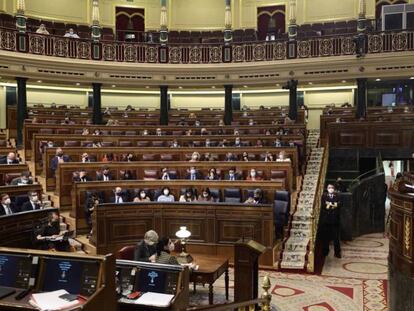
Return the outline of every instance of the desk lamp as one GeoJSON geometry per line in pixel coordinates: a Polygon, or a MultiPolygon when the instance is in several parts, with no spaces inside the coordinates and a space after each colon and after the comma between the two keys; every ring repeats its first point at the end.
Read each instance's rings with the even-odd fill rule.
{"type": "Polygon", "coordinates": [[[192,257],[187,253],[186,252],[186,242],[189,238],[191,236],[191,232],[187,230],[187,226],[181,226],[179,231],[176,232],[176,237],[180,239],[181,245],[181,252],[178,256],[177,259],[180,264],[184,264],[192,262],[192,257]]]}

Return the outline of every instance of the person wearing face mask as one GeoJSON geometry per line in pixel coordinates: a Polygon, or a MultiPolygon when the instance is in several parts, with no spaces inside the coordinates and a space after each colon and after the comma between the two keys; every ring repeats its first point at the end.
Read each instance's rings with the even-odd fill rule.
{"type": "Polygon", "coordinates": [[[51,170],[54,176],[59,163],[65,163],[70,161],[70,158],[66,155],[64,155],[62,148],[57,148],[55,157],[52,158],[51,163],[51,170]]]}
{"type": "Polygon", "coordinates": [[[189,188],[185,190],[184,194],[181,195],[179,199],[179,202],[193,202],[197,200],[194,189],[190,188],[189,188]]]}
{"type": "Polygon", "coordinates": [[[175,139],[174,139],[171,145],[171,148],[176,148],[180,147],[177,140],[175,139]]]}
{"type": "Polygon", "coordinates": [[[264,160],[266,162],[270,162],[274,161],[273,154],[272,156],[271,152],[266,152],[264,160]]]}
{"type": "Polygon", "coordinates": [[[200,172],[197,171],[195,167],[190,167],[189,173],[188,174],[186,178],[186,179],[191,180],[196,180],[203,179],[200,173],[200,172]]]}
{"type": "Polygon", "coordinates": [[[234,161],[238,160],[237,159],[235,155],[232,153],[230,152],[226,154],[225,161],[229,162],[234,161]]]}
{"type": "Polygon", "coordinates": [[[277,147],[282,147],[282,143],[281,143],[280,139],[276,139],[274,143],[274,146],[277,147]]]}
{"type": "Polygon", "coordinates": [[[327,192],[323,194],[322,199],[320,217],[320,226],[322,241],[323,255],[326,257],[329,253],[329,245],[332,240],[334,244],[334,253],[336,258],[341,258],[340,237],[340,202],[339,198],[335,192],[335,188],[333,184],[328,184],[327,188],[327,192]]]}
{"type": "Polygon", "coordinates": [[[206,139],[205,143],[205,147],[211,147],[211,143],[210,139],[206,139]]]}
{"type": "Polygon", "coordinates": [[[197,202],[214,202],[214,198],[212,196],[209,188],[207,187],[203,189],[200,195],[199,194],[197,202]]]}
{"type": "Polygon", "coordinates": [[[242,146],[241,143],[240,139],[238,136],[235,140],[234,145],[234,147],[241,147],[242,146]]]}
{"type": "Polygon", "coordinates": [[[92,215],[95,210],[100,203],[103,203],[101,199],[99,197],[97,193],[93,192],[88,195],[87,194],[87,199],[85,201],[85,219],[89,229],[90,234],[92,234],[92,215]]]}
{"type": "Polygon", "coordinates": [[[78,34],[75,33],[73,28],[71,28],[65,33],[64,37],[69,38],[73,38],[78,39],[80,38],[78,34]]]}
{"type": "Polygon", "coordinates": [[[162,190],[161,195],[157,198],[157,202],[174,202],[175,200],[174,196],[170,193],[170,189],[168,187],[164,187],[162,190]]]}
{"type": "Polygon", "coordinates": [[[2,156],[0,159],[0,164],[6,164],[8,165],[19,164],[19,160],[17,158],[15,153],[13,152],[9,152],[6,157],[2,156]]]}
{"type": "Polygon", "coordinates": [[[261,181],[262,179],[262,177],[257,175],[257,173],[255,169],[251,169],[248,176],[247,176],[246,180],[251,181],[261,181]]]}
{"type": "Polygon", "coordinates": [[[174,265],[179,265],[178,261],[176,257],[171,255],[171,254],[175,249],[175,245],[173,241],[168,237],[163,237],[158,241],[157,246],[157,252],[156,263],[174,265]]]}
{"type": "Polygon", "coordinates": [[[249,162],[249,157],[247,152],[243,152],[242,157],[242,161],[247,162],[249,162]]]}
{"type": "Polygon", "coordinates": [[[144,136],[148,136],[149,134],[148,130],[144,130],[142,134],[144,136]]]}
{"type": "Polygon", "coordinates": [[[228,175],[227,173],[225,176],[225,180],[235,181],[236,180],[240,180],[243,178],[234,170],[236,169],[233,168],[229,169],[228,175]]]}
{"type": "Polygon", "coordinates": [[[33,184],[33,180],[29,171],[25,171],[21,173],[20,177],[16,178],[11,181],[11,185],[18,185],[18,186],[22,185],[26,185],[33,184]]]}
{"type": "Polygon", "coordinates": [[[156,131],[156,136],[162,136],[163,135],[162,132],[161,128],[157,128],[156,131]]]}
{"type": "Polygon", "coordinates": [[[138,194],[133,200],[133,202],[150,202],[151,200],[147,193],[148,192],[144,190],[140,190],[138,194]]]}
{"type": "Polygon", "coordinates": [[[134,176],[131,170],[121,170],[119,171],[120,175],[120,180],[133,180],[134,178],[134,176]]]}
{"type": "Polygon", "coordinates": [[[113,180],[112,174],[110,172],[108,167],[104,167],[102,171],[103,172],[97,172],[96,176],[96,180],[99,181],[108,181],[113,180]]]}
{"type": "Polygon", "coordinates": [[[14,204],[12,203],[9,195],[4,193],[0,195],[0,201],[1,205],[0,212],[0,216],[10,215],[16,213],[20,212],[14,204]]]}
{"type": "Polygon", "coordinates": [[[29,192],[28,195],[29,200],[22,204],[21,210],[22,212],[27,211],[39,210],[42,209],[42,205],[37,192],[29,192]]]}
{"type": "Polygon", "coordinates": [[[123,203],[128,202],[128,198],[126,192],[120,187],[116,187],[114,191],[114,196],[110,199],[110,203],[120,204],[123,203]]]}
{"type": "Polygon", "coordinates": [[[211,168],[209,171],[209,172],[205,179],[208,180],[220,180],[220,178],[218,174],[217,173],[215,168],[211,168]]]}
{"type": "Polygon", "coordinates": [[[255,189],[254,192],[249,194],[248,199],[243,203],[248,204],[262,204],[263,202],[263,193],[261,189],[255,189]]]}
{"type": "Polygon", "coordinates": [[[196,120],[195,123],[195,127],[200,127],[201,125],[200,121],[198,120],[196,120]]]}
{"type": "Polygon", "coordinates": [[[203,136],[208,135],[208,132],[206,128],[202,128],[200,132],[200,135],[203,136]]]}

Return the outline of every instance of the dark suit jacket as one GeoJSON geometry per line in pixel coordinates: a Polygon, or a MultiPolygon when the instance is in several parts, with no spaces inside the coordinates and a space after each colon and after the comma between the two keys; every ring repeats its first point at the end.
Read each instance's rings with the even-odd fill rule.
{"type": "MultiPolygon", "coordinates": [[[[18,178],[13,179],[11,183],[11,185],[17,185],[21,183],[22,178],[18,177],[18,178]]],[[[33,184],[33,180],[31,179],[29,179],[27,184],[30,185],[28,184],[33,184]]]]}
{"type": "MultiPolygon", "coordinates": [[[[16,213],[20,212],[20,209],[17,208],[14,204],[15,203],[11,203],[10,206],[10,210],[11,208],[12,213],[16,213]]],[[[6,213],[2,204],[0,204],[0,216],[2,216],[6,215],[6,213]]]]}
{"type": "MultiPolygon", "coordinates": [[[[32,203],[30,201],[26,201],[21,207],[21,212],[30,211],[34,210],[33,207],[32,203]]],[[[36,206],[35,210],[39,210],[41,207],[39,203],[36,203],[35,206],[36,206]]]]}
{"type": "MultiPolygon", "coordinates": [[[[51,169],[54,173],[56,171],[59,161],[58,157],[56,156],[52,158],[51,163],[51,169]]],[[[64,162],[69,162],[70,160],[70,159],[67,155],[63,155],[63,157],[62,157],[64,162]]]]}
{"type": "MultiPolygon", "coordinates": [[[[7,156],[3,157],[1,157],[0,160],[0,164],[7,164],[7,156]]],[[[18,164],[20,163],[19,160],[16,159],[12,161],[12,164],[18,164]]]]}
{"type": "MultiPolygon", "coordinates": [[[[104,174],[97,174],[96,176],[96,180],[98,181],[102,181],[104,180],[103,175],[104,174]]],[[[106,175],[109,177],[109,180],[113,180],[113,178],[111,174],[106,175]]]]}
{"type": "MultiPolygon", "coordinates": [[[[238,175],[240,174],[235,173],[234,176],[235,180],[242,180],[242,176],[238,175]]],[[[224,180],[230,180],[230,178],[229,174],[226,174],[224,180]]]]}
{"type": "Polygon", "coordinates": [[[149,246],[151,245],[147,245],[144,241],[140,241],[136,246],[134,253],[134,261],[140,261],[149,262],[149,257],[150,257],[156,253],[156,249],[155,245],[149,246]]]}
{"type": "Polygon", "coordinates": [[[321,225],[328,224],[330,225],[335,224],[339,224],[340,222],[340,203],[339,198],[337,194],[333,194],[331,198],[328,193],[324,193],[322,197],[320,216],[320,221],[321,225]],[[333,207],[327,208],[327,202],[333,203],[337,203],[337,207],[333,207]]]}
{"type": "MultiPolygon", "coordinates": [[[[82,178],[86,180],[84,182],[92,181],[92,180],[89,176],[86,176],[82,178]]],[[[79,177],[77,177],[72,180],[75,182],[81,182],[81,178],[79,177]]]]}
{"type": "MultiPolygon", "coordinates": [[[[123,203],[128,202],[129,202],[128,197],[129,196],[125,193],[124,192],[121,196],[121,197],[123,201],[123,203]]],[[[115,200],[115,195],[114,195],[110,197],[110,199],[109,203],[116,203],[115,200]]]]}

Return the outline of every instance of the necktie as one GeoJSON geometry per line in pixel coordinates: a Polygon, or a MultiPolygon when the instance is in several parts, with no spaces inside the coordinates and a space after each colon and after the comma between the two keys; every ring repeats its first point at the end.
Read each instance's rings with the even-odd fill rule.
{"type": "Polygon", "coordinates": [[[6,211],[6,215],[11,215],[12,213],[12,211],[9,206],[5,205],[4,206],[6,211]]]}
{"type": "Polygon", "coordinates": [[[116,202],[118,205],[119,201],[119,196],[117,196],[116,198],[116,202]]]}

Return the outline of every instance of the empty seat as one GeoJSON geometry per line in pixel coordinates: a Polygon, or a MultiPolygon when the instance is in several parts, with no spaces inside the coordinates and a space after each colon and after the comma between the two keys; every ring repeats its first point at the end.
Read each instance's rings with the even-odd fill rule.
{"type": "Polygon", "coordinates": [[[7,184],[6,185],[10,184],[13,179],[18,178],[19,178],[21,174],[19,173],[7,173],[9,174],[5,174],[1,185],[7,184]]]}
{"type": "Polygon", "coordinates": [[[224,202],[231,203],[240,203],[241,201],[241,193],[240,189],[236,188],[227,188],[225,189],[224,190],[224,202]]]}
{"type": "Polygon", "coordinates": [[[145,169],[144,172],[144,178],[142,179],[147,180],[157,180],[158,178],[158,172],[157,170],[149,169],[145,169]]]}
{"type": "Polygon", "coordinates": [[[91,141],[81,141],[81,147],[91,147],[93,146],[93,142],[91,141]]]}
{"type": "Polygon", "coordinates": [[[155,161],[156,157],[156,155],[152,154],[143,154],[142,158],[144,162],[145,161],[155,161]]]}
{"type": "Polygon", "coordinates": [[[77,135],[79,135],[83,133],[83,130],[81,129],[75,129],[73,133],[77,135]]]}
{"type": "Polygon", "coordinates": [[[283,235],[283,228],[288,222],[289,213],[288,210],[288,203],[284,201],[276,200],[274,200],[273,210],[274,218],[274,222],[276,234],[276,237],[282,237],[283,235]]]}
{"type": "Polygon", "coordinates": [[[136,131],[132,130],[127,130],[129,131],[125,131],[125,135],[128,136],[135,136],[137,134],[136,131]]]}
{"type": "Polygon", "coordinates": [[[119,147],[132,147],[132,142],[130,141],[119,141],[119,147]]]}
{"type": "Polygon", "coordinates": [[[172,154],[161,154],[160,156],[160,160],[163,161],[174,161],[174,155],[172,154]]]}
{"type": "Polygon", "coordinates": [[[149,141],[138,141],[137,143],[137,147],[148,147],[150,143],[149,141]]]}
{"type": "Polygon", "coordinates": [[[70,134],[70,130],[68,129],[57,129],[56,132],[58,134],[70,134]]]}
{"type": "Polygon", "coordinates": [[[286,172],[282,170],[271,170],[271,179],[272,181],[281,179],[285,179],[286,177],[286,172]]]}
{"type": "Polygon", "coordinates": [[[288,191],[282,190],[277,190],[275,193],[275,200],[283,201],[288,203],[289,205],[290,199],[290,193],[288,191]]]}
{"type": "Polygon", "coordinates": [[[80,146],[80,142],[78,141],[64,141],[64,147],[78,147],[80,146]]]}
{"type": "Polygon", "coordinates": [[[165,143],[164,141],[153,141],[152,144],[153,147],[164,147],[165,143]]]}
{"type": "Polygon", "coordinates": [[[57,124],[58,120],[46,120],[46,124],[57,124]]]}
{"type": "Polygon", "coordinates": [[[123,135],[123,131],[119,130],[112,130],[111,132],[111,136],[112,135],[118,136],[123,135]]]}
{"type": "Polygon", "coordinates": [[[114,146],[114,142],[110,141],[103,141],[102,143],[101,141],[101,146],[104,147],[110,147],[114,146]]]}
{"type": "Polygon", "coordinates": [[[28,201],[29,201],[28,195],[26,194],[22,195],[17,195],[14,199],[14,203],[18,209],[19,208],[24,204],[22,203],[24,203],[28,201]]]}
{"type": "Polygon", "coordinates": [[[210,193],[211,195],[214,199],[214,201],[219,202],[221,201],[221,191],[220,189],[210,188],[210,193]]]}

